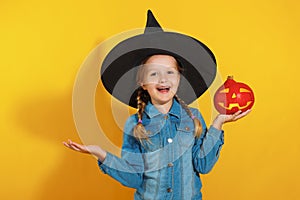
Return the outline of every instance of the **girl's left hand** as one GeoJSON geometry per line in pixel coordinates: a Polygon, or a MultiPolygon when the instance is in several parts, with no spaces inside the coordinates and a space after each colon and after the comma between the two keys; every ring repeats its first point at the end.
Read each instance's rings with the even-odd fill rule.
{"type": "Polygon", "coordinates": [[[231,115],[221,114],[218,115],[215,119],[212,125],[216,128],[220,130],[222,129],[222,126],[224,123],[236,121],[244,117],[250,113],[251,111],[250,109],[244,112],[240,111],[239,111],[231,115]]]}

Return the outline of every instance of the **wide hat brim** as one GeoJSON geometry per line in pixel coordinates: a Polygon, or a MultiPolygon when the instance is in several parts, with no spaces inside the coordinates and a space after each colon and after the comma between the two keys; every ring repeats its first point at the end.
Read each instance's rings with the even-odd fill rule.
{"type": "Polygon", "coordinates": [[[136,99],[137,95],[137,90],[139,86],[136,82],[136,75],[138,67],[144,59],[152,55],[163,54],[173,56],[180,64],[184,70],[182,74],[177,94],[180,98],[184,100],[187,104],[191,103],[203,94],[209,87],[212,83],[216,75],[216,60],[211,50],[197,39],[191,37],[180,33],[172,32],[166,32],[159,28],[152,27],[151,30],[146,33],[131,37],[119,43],[108,53],[103,62],[101,68],[101,79],[104,86],[109,93],[122,102],[132,107],[137,108],[137,103],[136,99]]]}

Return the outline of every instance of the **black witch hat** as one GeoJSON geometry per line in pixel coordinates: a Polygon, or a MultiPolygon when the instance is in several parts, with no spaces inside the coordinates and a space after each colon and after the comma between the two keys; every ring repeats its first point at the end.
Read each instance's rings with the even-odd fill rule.
{"type": "Polygon", "coordinates": [[[101,68],[101,79],[104,86],[109,93],[122,102],[128,105],[137,108],[136,100],[138,86],[135,81],[136,79],[137,68],[143,60],[152,55],[162,54],[173,56],[180,64],[184,71],[182,75],[177,93],[180,98],[184,100],[187,104],[191,103],[204,93],[212,83],[216,75],[216,60],[211,50],[197,39],[180,33],[164,31],[155,18],[150,10],[148,10],[147,21],[144,33],[129,38],[119,43],[108,53],[103,62],[101,68]]]}

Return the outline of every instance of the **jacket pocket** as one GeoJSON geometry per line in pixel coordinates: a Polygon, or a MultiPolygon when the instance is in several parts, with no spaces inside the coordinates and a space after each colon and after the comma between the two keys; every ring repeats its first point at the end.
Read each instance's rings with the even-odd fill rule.
{"type": "Polygon", "coordinates": [[[188,147],[194,144],[194,124],[192,120],[188,120],[184,121],[180,121],[182,122],[176,125],[178,139],[178,143],[183,146],[186,147],[188,147]]]}
{"type": "Polygon", "coordinates": [[[148,134],[148,140],[144,140],[142,145],[145,149],[146,152],[152,152],[157,150],[161,148],[162,148],[162,142],[161,133],[160,135],[161,129],[162,129],[164,124],[161,122],[154,122],[156,123],[151,123],[145,126],[145,128],[148,134]]]}

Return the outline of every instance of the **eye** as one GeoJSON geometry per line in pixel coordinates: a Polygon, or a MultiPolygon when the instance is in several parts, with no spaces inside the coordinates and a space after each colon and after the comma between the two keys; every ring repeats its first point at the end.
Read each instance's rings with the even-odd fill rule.
{"type": "Polygon", "coordinates": [[[220,93],[229,93],[229,88],[226,88],[222,90],[221,89],[220,93]]]}
{"type": "Polygon", "coordinates": [[[158,73],[157,72],[154,72],[150,73],[150,76],[157,76],[158,73]]]}
{"type": "Polygon", "coordinates": [[[240,92],[249,92],[250,94],[251,91],[244,88],[240,88],[240,92]]]}
{"type": "Polygon", "coordinates": [[[176,73],[173,71],[166,71],[168,72],[166,73],[171,75],[176,73]]]}

